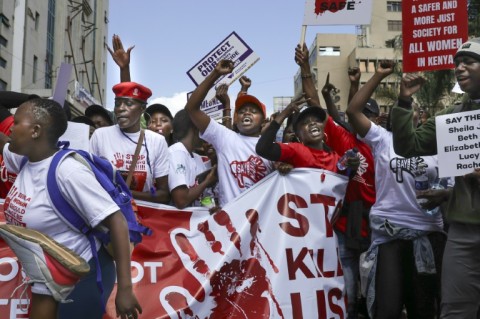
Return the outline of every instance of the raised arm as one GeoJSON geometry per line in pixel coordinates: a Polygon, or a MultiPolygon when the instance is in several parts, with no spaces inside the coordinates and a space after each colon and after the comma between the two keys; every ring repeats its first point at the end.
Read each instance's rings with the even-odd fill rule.
{"type": "Polygon", "coordinates": [[[252,82],[251,79],[246,76],[242,76],[239,80],[240,84],[241,84],[241,88],[237,95],[237,97],[248,94],[248,90],[251,86],[252,82]]]}
{"type": "Polygon", "coordinates": [[[303,92],[305,93],[305,96],[308,100],[308,105],[312,106],[321,107],[321,105],[317,90],[314,83],[309,62],[309,52],[307,48],[305,43],[303,43],[303,46],[297,45],[295,52],[295,62],[299,65],[301,72],[303,92]]]}
{"type": "Polygon", "coordinates": [[[351,132],[353,131],[350,125],[341,119],[338,111],[336,106],[333,101],[331,93],[332,91],[336,90],[335,86],[329,82],[329,76],[330,74],[328,72],[325,84],[321,91],[323,97],[325,101],[328,112],[328,113],[336,123],[340,125],[347,130],[351,132]]]}
{"type": "Polygon", "coordinates": [[[216,98],[221,102],[224,107],[223,111],[222,124],[226,127],[230,129],[232,129],[232,123],[231,110],[230,99],[228,93],[228,85],[226,84],[220,84],[216,89],[216,98]]]}
{"type": "Polygon", "coordinates": [[[213,86],[216,81],[223,75],[231,73],[233,71],[234,65],[233,61],[227,60],[220,60],[214,69],[205,79],[193,92],[185,107],[192,121],[201,133],[205,131],[208,126],[210,122],[210,117],[200,110],[201,103],[205,98],[208,92],[213,86]]]}
{"type": "Polygon", "coordinates": [[[434,155],[437,151],[436,146],[436,132],[435,117],[431,117],[423,124],[418,128],[414,128],[412,118],[413,118],[412,97],[421,87],[425,83],[425,79],[419,75],[410,73],[403,76],[400,86],[400,92],[398,101],[392,110],[392,122],[393,144],[395,152],[400,155],[406,157],[430,155],[434,155]]]}
{"type": "Polygon", "coordinates": [[[120,82],[131,82],[130,70],[129,65],[130,67],[130,54],[134,46],[129,47],[125,52],[122,42],[118,35],[113,35],[112,40],[112,49],[107,44],[107,48],[113,59],[120,69],[120,82]]]}
{"type": "Polygon", "coordinates": [[[348,74],[350,82],[350,86],[348,99],[348,103],[350,103],[354,95],[358,92],[361,75],[361,71],[358,67],[348,68],[348,74]]]}
{"type": "Polygon", "coordinates": [[[371,122],[362,112],[366,104],[376,88],[384,78],[393,73],[395,64],[393,61],[388,60],[379,62],[375,73],[359,91],[355,95],[349,105],[346,112],[348,116],[350,125],[363,138],[369,131],[371,126],[371,122]]]}
{"type": "Polygon", "coordinates": [[[275,141],[277,132],[284,120],[292,114],[299,111],[299,106],[305,103],[306,101],[303,96],[301,98],[293,101],[281,112],[271,121],[269,125],[262,133],[257,143],[256,148],[256,153],[261,156],[267,159],[273,161],[278,161],[281,155],[281,150],[279,145],[275,141]]]}

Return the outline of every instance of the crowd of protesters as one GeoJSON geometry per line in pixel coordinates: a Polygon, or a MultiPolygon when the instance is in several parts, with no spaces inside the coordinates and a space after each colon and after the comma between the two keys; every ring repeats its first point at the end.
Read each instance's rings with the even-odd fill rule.
{"type": "MultiPolygon", "coordinates": [[[[105,158],[132,180],[130,188],[135,199],[171,205],[181,209],[191,206],[205,206],[213,213],[276,170],[285,175],[297,167],[318,168],[347,176],[348,184],[341,213],[335,224],[340,258],[344,271],[348,318],[400,318],[402,314],[412,318],[478,318],[480,314],[480,256],[476,251],[480,246],[480,168],[469,174],[455,177],[455,182],[440,190],[415,191],[415,177],[425,173],[432,182],[438,174],[435,116],[480,109],[480,38],[471,39],[460,47],[454,58],[456,79],[467,97],[462,104],[449,107],[434,116],[413,106],[415,94],[425,82],[419,74],[405,74],[401,82],[398,101],[389,113],[382,113],[372,96],[382,80],[392,74],[396,66],[393,61],[379,61],[374,75],[360,88],[360,70],[354,67],[344,71],[351,84],[346,113],[349,121],[341,120],[331,94],[335,89],[328,76],[321,91],[326,107],[322,108],[309,63],[309,53],[305,44],[295,47],[294,60],[300,67],[303,93],[278,114],[268,118],[265,105],[248,91],[253,82],[245,76],[240,79],[241,87],[231,112],[227,85],[216,86],[217,97],[224,107],[221,124],[199,109],[202,102],[219,78],[233,72],[233,61],[222,60],[193,92],[184,108],[173,116],[168,107],[160,104],[146,105],[152,91],[130,79],[130,56],[133,46],[125,50],[119,37],[114,35],[112,48],[107,48],[120,70],[120,83],[114,86],[115,100],[113,114],[98,104],[88,107],[84,115],[71,120],[90,125],[90,152],[105,158]],[[248,162],[248,174],[236,174],[233,163],[248,162]],[[286,119],[282,142],[276,142],[277,132],[286,119]],[[444,203],[441,213],[431,215],[424,213],[444,203]],[[343,168],[337,165],[344,154],[350,154],[343,168]],[[427,199],[426,203],[418,205],[417,198],[427,199]]],[[[42,183],[52,156],[58,151],[57,142],[67,127],[67,116],[59,105],[51,100],[14,92],[0,92],[0,126],[3,149],[1,195],[8,200],[22,193],[38,199],[27,205],[32,217],[24,226],[31,227],[50,235],[88,260],[92,258],[82,237],[74,244],[65,239],[64,229],[68,228],[61,220],[47,226],[44,222],[52,208],[39,202],[45,199],[42,183]],[[22,165],[22,157],[28,157],[28,164],[22,165]],[[14,116],[9,111],[18,108],[14,116]]],[[[60,176],[63,191],[94,228],[98,223],[110,229],[117,252],[115,259],[119,289],[116,298],[117,314],[128,318],[137,318],[141,308],[133,293],[125,241],[120,238],[127,229],[122,216],[85,168],[72,159],[63,163],[60,176]]],[[[33,285],[31,318],[42,318],[53,313],[76,313],[78,317],[101,318],[103,307],[86,307],[96,295],[79,286],[75,289],[80,302],[72,305],[58,304],[43,285],[33,285]]],[[[105,270],[113,267],[113,259],[99,248],[105,270]]],[[[7,222],[14,222],[7,205],[5,211],[7,222]]],[[[113,286],[112,279],[106,286],[107,298],[113,286]]]]}

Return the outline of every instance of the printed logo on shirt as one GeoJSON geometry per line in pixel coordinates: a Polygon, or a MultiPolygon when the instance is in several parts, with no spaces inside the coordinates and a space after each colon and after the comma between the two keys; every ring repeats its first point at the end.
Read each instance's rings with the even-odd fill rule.
{"type": "Polygon", "coordinates": [[[366,172],[369,165],[368,164],[365,157],[359,152],[357,153],[360,160],[360,164],[358,169],[353,179],[354,180],[358,182],[367,186],[372,187],[373,185],[367,183],[365,179],[363,178],[363,174],[366,172]]]}
{"type": "Polygon", "coordinates": [[[254,184],[258,182],[266,176],[267,168],[261,158],[253,155],[252,155],[245,161],[235,161],[231,162],[230,166],[231,172],[235,177],[237,181],[239,188],[248,188],[254,184]]]}
{"type": "Polygon", "coordinates": [[[186,171],[186,167],[182,164],[178,164],[175,170],[175,173],[178,174],[185,175],[186,171]]]}
{"type": "Polygon", "coordinates": [[[17,187],[13,186],[7,196],[4,203],[4,208],[5,218],[8,223],[13,225],[26,227],[26,225],[23,221],[24,216],[26,208],[29,203],[31,198],[22,193],[18,191],[17,187]]]}
{"type": "Polygon", "coordinates": [[[392,171],[396,174],[396,181],[399,183],[403,183],[404,178],[403,176],[403,172],[407,173],[414,177],[420,173],[421,173],[428,167],[423,158],[419,157],[414,157],[406,159],[407,158],[401,158],[395,157],[390,162],[390,167],[392,171]]]}

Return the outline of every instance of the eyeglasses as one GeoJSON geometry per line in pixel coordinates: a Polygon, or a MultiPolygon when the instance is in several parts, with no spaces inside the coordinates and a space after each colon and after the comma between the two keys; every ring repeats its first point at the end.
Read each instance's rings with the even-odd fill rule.
{"type": "Polygon", "coordinates": [[[114,107],[119,107],[123,104],[128,107],[138,106],[142,106],[146,103],[142,103],[138,101],[136,101],[132,99],[120,98],[116,98],[115,100],[114,107]]]}

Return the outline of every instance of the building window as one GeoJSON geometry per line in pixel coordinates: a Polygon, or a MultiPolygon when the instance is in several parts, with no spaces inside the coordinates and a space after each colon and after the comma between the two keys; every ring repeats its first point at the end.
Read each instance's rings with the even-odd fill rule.
{"type": "Polygon", "coordinates": [[[0,67],[1,67],[5,68],[7,63],[7,62],[4,58],[0,57],[0,67]]]}
{"type": "Polygon", "coordinates": [[[387,1],[387,11],[390,12],[401,12],[402,10],[401,2],[399,1],[387,1]]]}
{"type": "Polygon", "coordinates": [[[47,46],[45,64],[45,89],[52,89],[53,75],[53,67],[54,45],[54,38],[55,16],[55,8],[56,0],[48,0],[48,7],[47,30],[47,46]]]}
{"type": "Polygon", "coordinates": [[[32,79],[32,83],[36,83],[37,76],[38,60],[37,56],[34,56],[33,59],[33,68],[32,79]]]}
{"type": "Polygon", "coordinates": [[[39,28],[40,18],[40,14],[37,12],[36,11],[35,18],[35,29],[37,32],[39,28]]]}
{"type": "Polygon", "coordinates": [[[0,79],[0,91],[6,91],[7,89],[7,82],[4,81],[0,79]]]}
{"type": "Polygon", "coordinates": [[[8,40],[2,36],[0,34],[0,45],[6,47],[7,47],[8,40]]]}
{"type": "Polygon", "coordinates": [[[402,21],[400,20],[388,20],[388,31],[402,31],[402,21]]]}
{"type": "Polygon", "coordinates": [[[2,13],[0,13],[0,19],[4,26],[5,25],[6,27],[10,27],[9,19],[2,13]]]}
{"type": "Polygon", "coordinates": [[[319,56],[340,56],[340,47],[336,46],[334,47],[320,47],[319,50],[319,56]]]}

